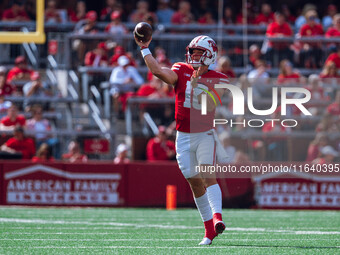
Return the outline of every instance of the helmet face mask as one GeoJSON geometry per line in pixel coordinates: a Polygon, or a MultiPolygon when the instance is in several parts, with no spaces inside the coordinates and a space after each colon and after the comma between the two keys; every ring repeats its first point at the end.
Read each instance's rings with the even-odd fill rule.
{"type": "Polygon", "coordinates": [[[186,56],[186,63],[190,64],[194,67],[198,67],[202,65],[206,65],[208,66],[214,63],[215,63],[217,56],[217,47],[215,41],[211,38],[210,37],[201,35],[194,38],[187,47],[186,50],[187,51],[186,56]],[[198,61],[194,59],[193,59],[192,55],[194,49],[202,50],[203,52],[202,56],[201,57],[198,61]]]}

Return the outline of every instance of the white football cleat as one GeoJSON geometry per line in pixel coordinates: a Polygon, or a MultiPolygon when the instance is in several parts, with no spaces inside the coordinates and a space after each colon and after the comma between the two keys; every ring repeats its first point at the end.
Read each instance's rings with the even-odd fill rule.
{"type": "Polygon", "coordinates": [[[218,221],[217,223],[216,221],[214,225],[215,231],[217,234],[222,234],[225,229],[225,225],[223,221],[218,221]]]}
{"type": "Polygon", "coordinates": [[[205,237],[203,239],[199,244],[200,245],[211,245],[212,243],[212,242],[209,238],[205,237]]]}

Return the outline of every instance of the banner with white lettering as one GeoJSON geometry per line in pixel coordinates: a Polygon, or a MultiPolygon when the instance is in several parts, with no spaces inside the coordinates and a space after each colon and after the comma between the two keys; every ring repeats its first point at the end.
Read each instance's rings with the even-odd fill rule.
{"type": "Polygon", "coordinates": [[[32,165],[24,164],[8,164],[4,165],[3,186],[5,194],[6,192],[5,204],[42,205],[84,205],[88,206],[92,205],[113,206],[122,205],[124,202],[124,172],[122,166],[103,164],[74,164],[32,165]]]}
{"type": "Polygon", "coordinates": [[[278,175],[268,174],[256,179],[255,194],[255,198],[259,207],[262,208],[303,208],[336,209],[340,209],[340,178],[333,177],[331,178],[325,178],[325,176],[320,176],[311,174],[303,176],[295,176],[292,173],[290,177],[285,177],[278,175]]]}

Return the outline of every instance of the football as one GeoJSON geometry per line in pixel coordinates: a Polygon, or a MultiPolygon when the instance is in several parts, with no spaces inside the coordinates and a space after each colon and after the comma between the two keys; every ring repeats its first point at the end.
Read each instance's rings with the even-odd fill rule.
{"type": "Polygon", "coordinates": [[[135,27],[134,31],[134,35],[137,39],[138,41],[145,42],[149,41],[152,35],[152,28],[148,23],[144,22],[139,22],[135,27]]]}

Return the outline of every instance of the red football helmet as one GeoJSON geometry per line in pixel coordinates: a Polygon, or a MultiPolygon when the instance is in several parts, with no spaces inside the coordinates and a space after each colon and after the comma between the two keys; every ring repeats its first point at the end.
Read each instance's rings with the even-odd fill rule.
{"type": "Polygon", "coordinates": [[[214,40],[207,36],[201,35],[196,37],[195,37],[186,48],[187,53],[186,54],[186,62],[194,67],[197,67],[203,65],[210,65],[214,63],[215,63],[217,56],[218,49],[216,44],[214,40]],[[198,49],[204,51],[199,61],[195,61],[191,56],[193,52],[194,49],[198,49]]]}

